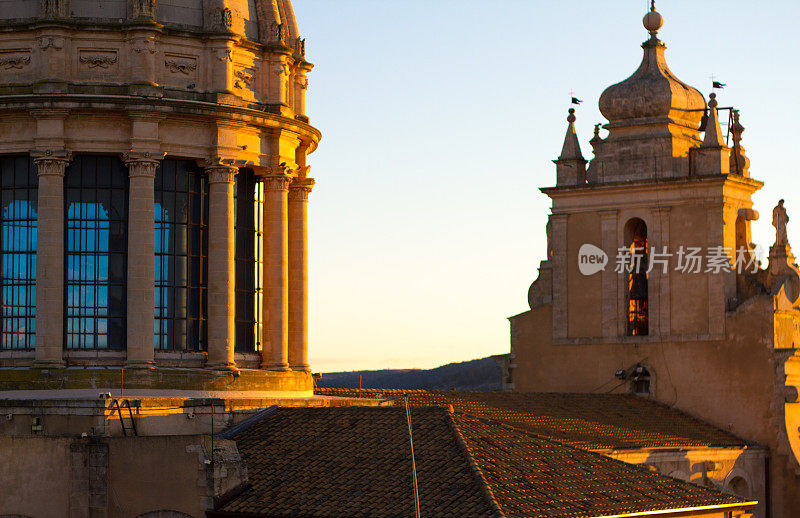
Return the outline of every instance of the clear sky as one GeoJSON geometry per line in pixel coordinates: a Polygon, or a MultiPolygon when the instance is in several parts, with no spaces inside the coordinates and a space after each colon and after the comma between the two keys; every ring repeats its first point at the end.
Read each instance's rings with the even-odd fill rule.
{"type": "MultiPolygon", "coordinates": [[[[556,184],[552,161],[561,151],[571,90],[584,102],[577,110],[577,128],[585,158],[591,158],[592,125],[603,120],[596,106],[603,89],[628,77],[638,66],[646,33],[641,24],[647,3],[643,0],[553,2],[546,0],[293,0],[301,34],[307,38],[307,56],[316,66],[310,77],[308,112],[312,123],[323,132],[323,144],[309,159],[317,185],[310,199],[310,352],[315,371],[425,367],[509,352],[508,316],[527,310],[527,291],[545,251],[545,225],[550,203],[537,188],[556,184]]],[[[800,19],[800,1],[662,0],[656,3],[666,22],[658,36],[666,43],[669,67],[682,80],[709,94],[712,74],[727,85],[719,94],[720,105],[740,107],[752,176],[768,184],[754,199],[762,218],[753,225],[755,241],[766,247],[774,241],[770,210],[782,196],[790,216],[789,239],[800,251],[800,171],[796,157],[800,99],[800,75],[796,33],[800,19]]]]}

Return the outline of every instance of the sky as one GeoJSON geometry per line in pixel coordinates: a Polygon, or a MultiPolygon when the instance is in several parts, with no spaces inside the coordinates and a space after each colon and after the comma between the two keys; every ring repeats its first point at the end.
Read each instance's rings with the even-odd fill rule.
{"type": "MultiPolygon", "coordinates": [[[[590,159],[593,124],[605,122],[596,105],[603,89],[632,75],[641,61],[641,44],[648,36],[641,23],[647,4],[644,0],[554,2],[550,0],[293,0],[297,21],[306,43],[307,58],[314,63],[306,108],[312,124],[324,133],[320,147],[308,160],[317,183],[309,202],[309,326],[311,363],[315,371],[429,367],[509,352],[509,317],[528,309],[527,292],[546,250],[545,225],[551,204],[538,188],[555,185],[555,160],[562,146],[571,94],[581,99],[576,126],[584,156],[590,159]]],[[[751,175],[767,184],[753,199],[762,218],[753,224],[753,241],[767,248],[774,240],[770,209],[783,197],[790,217],[800,221],[800,167],[796,166],[797,122],[800,118],[800,61],[795,33],[800,19],[800,2],[705,1],[660,0],[656,6],[666,21],[658,36],[667,44],[667,62],[677,77],[708,95],[713,77],[727,86],[717,94],[721,106],[737,106],[746,129],[742,143],[751,162],[751,175]]],[[[800,245],[800,225],[789,222],[789,240],[800,245]]]]}

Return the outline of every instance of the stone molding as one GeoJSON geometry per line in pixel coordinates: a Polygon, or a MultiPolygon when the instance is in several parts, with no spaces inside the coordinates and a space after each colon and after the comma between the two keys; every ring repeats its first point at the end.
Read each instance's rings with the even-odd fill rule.
{"type": "Polygon", "coordinates": [[[289,201],[296,201],[307,202],[309,195],[315,184],[315,180],[311,178],[295,178],[291,183],[289,187],[289,201]]]}
{"type": "Polygon", "coordinates": [[[72,155],[70,151],[64,150],[47,150],[43,151],[32,151],[31,154],[38,169],[38,176],[54,176],[63,177],[67,166],[72,159],[72,155]]]}

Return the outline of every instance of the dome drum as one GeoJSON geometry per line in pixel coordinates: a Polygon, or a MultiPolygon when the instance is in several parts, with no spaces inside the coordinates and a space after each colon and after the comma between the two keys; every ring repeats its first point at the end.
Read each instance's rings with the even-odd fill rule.
{"type": "Polygon", "coordinates": [[[122,0],[103,2],[80,0],[5,1],[0,16],[0,192],[13,188],[15,211],[26,215],[23,222],[9,220],[9,210],[0,211],[0,228],[26,229],[21,250],[7,251],[26,267],[11,300],[3,303],[17,313],[0,314],[0,381],[6,389],[49,388],[55,378],[71,388],[114,386],[122,368],[133,387],[309,392],[312,386],[307,347],[307,272],[306,207],[312,185],[306,158],[318,145],[321,133],[307,123],[305,96],[310,69],[289,0],[122,0]]]}

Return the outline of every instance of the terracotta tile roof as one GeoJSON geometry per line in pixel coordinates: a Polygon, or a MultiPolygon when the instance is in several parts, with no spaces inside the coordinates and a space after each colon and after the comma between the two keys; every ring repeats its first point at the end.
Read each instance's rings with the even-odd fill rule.
{"type": "MultiPolygon", "coordinates": [[[[411,409],[422,517],[507,517],[582,518],[691,507],[731,505],[735,508],[751,507],[737,497],[675,479],[523,431],[501,423],[435,407],[415,407],[411,409]]],[[[401,407],[377,407],[277,408],[246,425],[234,428],[225,436],[234,439],[246,464],[251,487],[208,516],[319,517],[413,517],[411,466],[405,410],[401,407]]]]}
{"type": "MultiPolygon", "coordinates": [[[[331,408],[281,408],[233,436],[245,463],[252,488],[222,507],[225,512],[258,513],[268,516],[387,517],[408,517],[414,515],[411,465],[405,409],[398,407],[335,407],[331,408]]],[[[492,508],[464,453],[455,440],[449,415],[441,408],[414,408],[412,419],[422,516],[461,517],[481,517],[500,516],[492,508]]]]}
{"type": "Polygon", "coordinates": [[[457,413],[454,418],[471,455],[475,460],[506,517],[524,517],[572,518],[606,516],[654,511],[742,503],[738,497],[658,474],[647,468],[628,464],[588,451],[576,448],[497,423],[457,413]]]}
{"type": "MultiPolygon", "coordinates": [[[[737,447],[754,446],[737,437],[683,413],[655,402],[631,395],[607,394],[478,392],[407,390],[412,405],[451,405],[457,411],[498,421],[581,448],[595,450],[662,448],[712,447],[737,447]]],[[[375,398],[396,397],[404,391],[369,389],[315,389],[319,395],[375,398]]]]}

